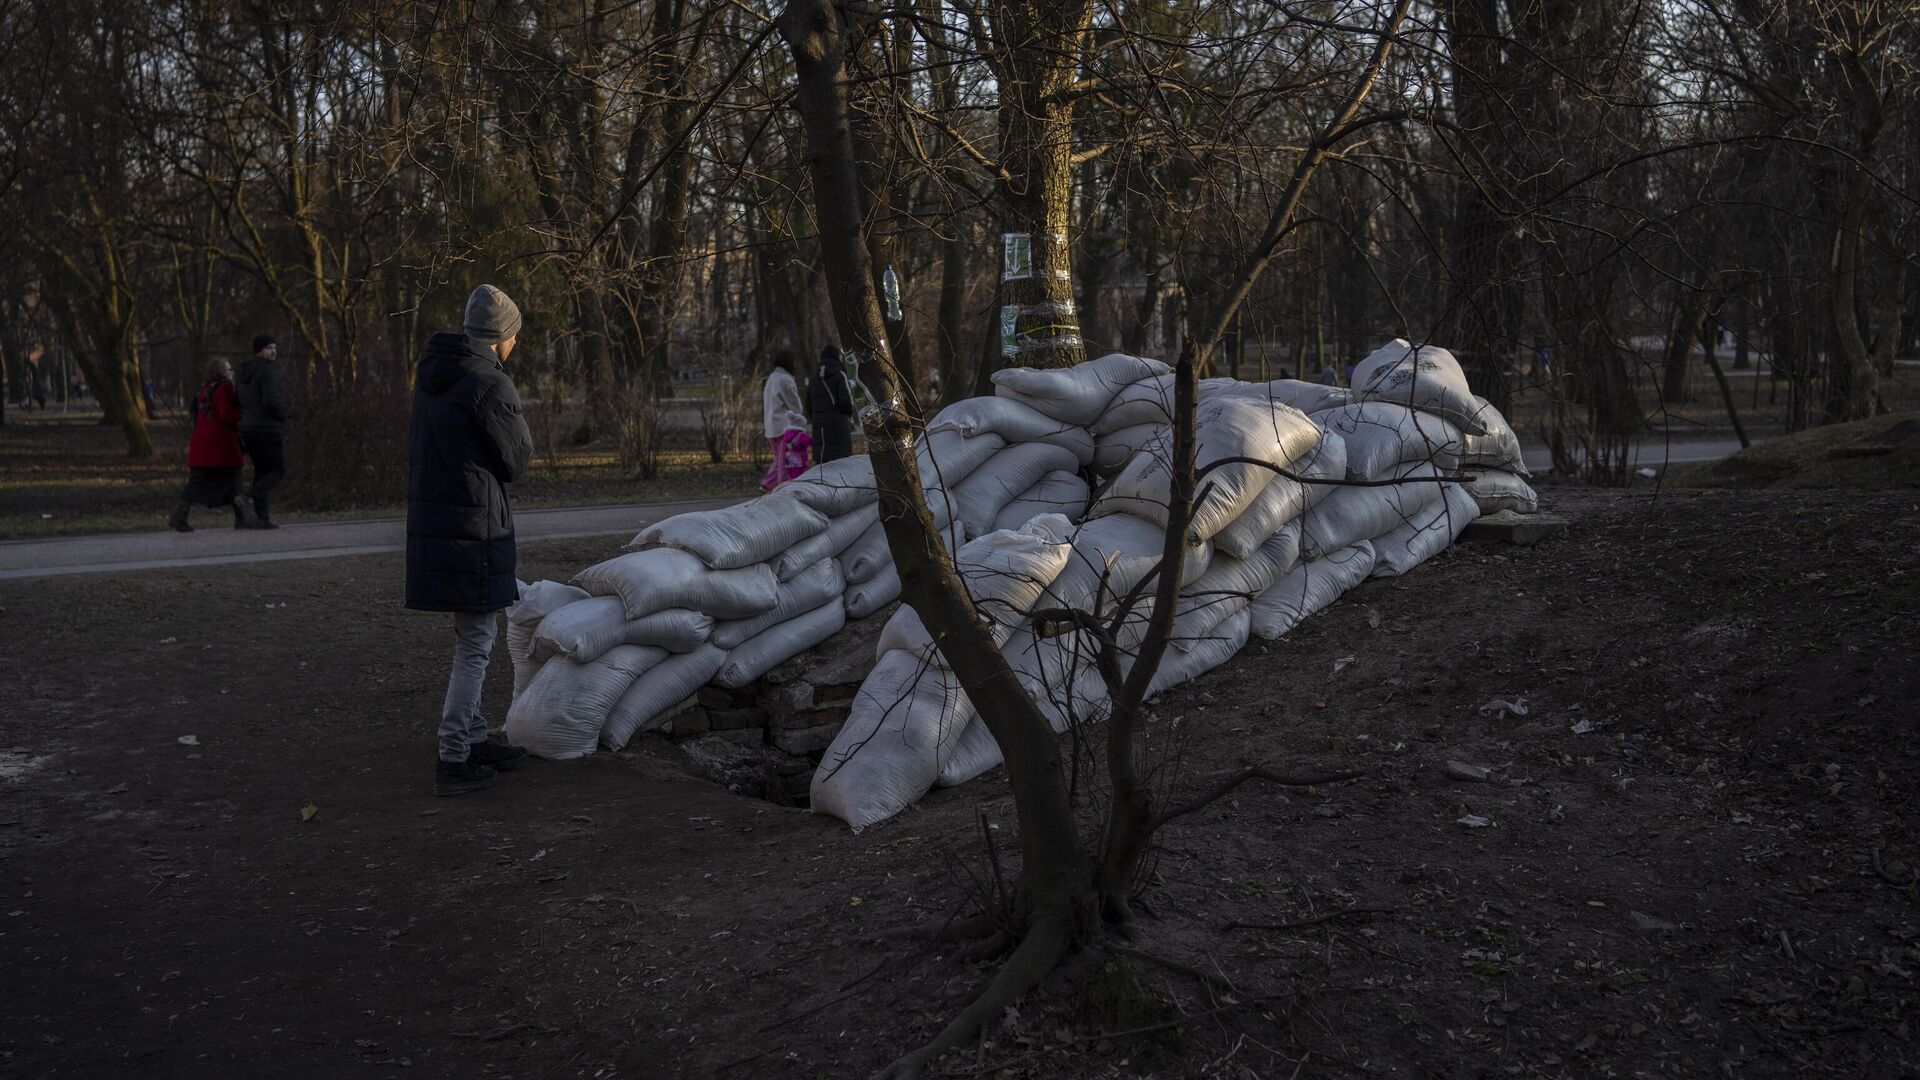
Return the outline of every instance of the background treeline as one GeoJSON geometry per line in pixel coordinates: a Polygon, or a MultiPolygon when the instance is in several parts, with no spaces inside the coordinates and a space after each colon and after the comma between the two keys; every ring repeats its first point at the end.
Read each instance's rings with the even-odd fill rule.
{"type": "MultiPolygon", "coordinates": [[[[1768,368],[1785,428],[1872,414],[1920,329],[1920,142],[1913,122],[1920,2],[1461,0],[1413,7],[1361,116],[1318,146],[1386,4],[1139,0],[861,0],[855,138],[866,166],[871,258],[901,286],[889,344],[926,401],[972,394],[1002,358],[1001,304],[1076,327],[1087,352],[1177,353],[1194,312],[1213,310],[1304,153],[1332,151],[1308,185],[1277,255],[1211,361],[1215,374],[1318,377],[1396,334],[1450,346],[1497,405],[1531,394],[1542,438],[1599,479],[1625,478],[1623,446],[1668,405],[1722,397],[1688,357],[1768,368]],[[1000,283],[1002,232],[1034,233],[1042,293],[1016,296],[1000,283]],[[1050,237],[1065,231],[1067,275],[1054,275],[1050,237]]],[[[530,395],[581,401],[578,439],[619,438],[623,417],[656,398],[710,394],[715,376],[752,373],[780,346],[810,353],[831,335],[792,60],[755,0],[309,0],[301,3],[0,0],[0,355],[9,403],[21,400],[30,370],[83,376],[135,456],[151,453],[141,374],[177,401],[214,355],[239,355],[254,332],[275,333],[299,395],[294,454],[330,473],[342,500],[391,489],[411,365],[427,333],[456,326],[467,289],[485,279],[512,292],[527,316],[518,376],[530,395]]]]}

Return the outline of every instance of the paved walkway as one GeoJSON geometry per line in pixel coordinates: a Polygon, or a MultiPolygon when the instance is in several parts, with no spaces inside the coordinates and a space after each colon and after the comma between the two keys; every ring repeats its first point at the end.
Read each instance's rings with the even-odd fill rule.
{"type": "MultiPolygon", "coordinates": [[[[274,531],[242,531],[212,526],[185,534],[167,530],[150,533],[98,535],[0,543],[0,580],[84,573],[116,572],[389,553],[405,550],[404,518],[288,524],[274,531]]],[[[613,535],[630,536],[648,524],[679,513],[729,505],[732,499],[516,511],[516,533],[521,542],[613,535]]],[[[209,511],[201,516],[210,523],[218,517],[209,511]]]]}
{"type": "MultiPolygon", "coordinates": [[[[57,576],[66,574],[116,572],[389,553],[404,550],[404,519],[389,519],[293,524],[268,532],[240,531],[214,526],[185,535],[169,531],[0,542],[0,580],[57,576]]],[[[739,500],[713,500],[516,511],[517,535],[522,542],[636,533],[648,524],[682,512],[723,506],[739,500]]],[[[1635,467],[1717,460],[1740,449],[1734,440],[1641,444],[1636,451],[1635,467]]],[[[1550,468],[1550,458],[1544,449],[1526,450],[1527,466],[1538,473],[1550,468]]],[[[201,516],[210,523],[216,518],[210,511],[201,516]]]]}

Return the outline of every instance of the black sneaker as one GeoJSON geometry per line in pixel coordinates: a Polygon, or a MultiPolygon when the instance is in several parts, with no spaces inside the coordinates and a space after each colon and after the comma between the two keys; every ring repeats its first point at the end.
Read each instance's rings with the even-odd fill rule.
{"type": "Polygon", "coordinates": [[[462,795],[486,789],[494,785],[498,775],[492,768],[469,761],[456,763],[440,760],[436,765],[434,792],[436,796],[449,797],[462,795]]]}
{"type": "Polygon", "coordinates": [[[167,523],[170,528],[183,533],[194,531],[188,520],[188,509],[185,505],[176,509],[169,518],[167,523]]]}
{"type": "Polygon", "coordinates": [[[470,745],[469,763],[490,768],[499,771],[506,771],[521,768],[526,762],[529,754],[525,748],[489,741],[470,745]]]}
{"type": "Polygon", "coordinates": [[[262,516],[259,519],[257,524],[250,527],[265,530],[274,530],[281,527],[269,518],[262,516]]]}
{"type": "Polygon", "coordinates": [[[235,499],[233,505],[236,512],[235,527],[245,529],[258,528],[263,527],[263,519],[249,500],[243,496],[235,499]]]}

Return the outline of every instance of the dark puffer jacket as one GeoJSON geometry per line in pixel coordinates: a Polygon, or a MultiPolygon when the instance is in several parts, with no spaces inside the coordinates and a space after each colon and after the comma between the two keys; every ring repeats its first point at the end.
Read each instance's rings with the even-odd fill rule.
{"type": "Polygon", "coordinates": [[[409,441],[406,607],[430,611],[489,612],[505,607],[517,599],[515,526],[504,485],[524,476],[532,455],[532,442],[514,385],[491,350],[456,333],[435,333],[417,367],[409,441]]]}

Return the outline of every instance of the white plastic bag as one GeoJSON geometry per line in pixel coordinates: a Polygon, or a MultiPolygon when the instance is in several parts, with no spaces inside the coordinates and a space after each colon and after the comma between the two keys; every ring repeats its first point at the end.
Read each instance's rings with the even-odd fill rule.
{"type": "MultiPolygon", "coordinates": [[[[1043,515],[1016,531],[996,531],[969,542],[955,555],[955,567],[971,598],[976,616],[987,626],[996,646],[1003,645],[1067,562],[1072,549],[1066,541],[1072,526],[1062,515],[1043,515]]],[[[876,645],[876,656],[896,649],[945,667],[945,661],[914,608],[902,605],[883,628],[876,645]]]]}
{"type": "Polygon", "coordinates": [[[990,432],[968,437],[951,430],[928,434],[916,444],[916,457],[922,487],[930,491],[937,488],[952,489],[993,456],[1006,447],[1007,441],[1000,435],[990,432]]]}
{"type": "Polygon", "coordinates": [[[1306,617],[1322,609],[1369,576],[1376,557],[1370,542],[1362,541],[1317,560],[1300,563],[1253,602],[1249,609],[1253,634],[1269,640],[1281,638],[1306,617]]]}
{"type": "Polygon", "coordinates": [[[579,663],[587,663],[619,644],[656,646],[678,653],[691,651],[707,641],[715,621],[705,613],[684,609],[668,609],[634,620],[628,620],[619,597],[589,597],[558,609],[542,620],[534,634],[534,657],[542,661],[554,655],[563,655],[579,663]]]}
{"type": "MultiPolygon", "coordinates": [[[[1196,407],[1196,471],[1226,459],[1251,458],[1285,467],[1309,454],[1322,433],[1306,415],[1288,406],[1226,396],[1196,407]]],[[[1173,433],[1170,428],[1145,451],[1133,458],[1094,503],[1089,515],[1096,517],[1123,512],[1157,524],[1165,524],[1173,474],[1173,433]]],[[[1220,466],[1197,479],[1196,502],[1188,529],[1198,539],[1209,539],[1242,513],[1277,475],[1262,465],[1239,463],[1220,466]]]]}
{"type": "Polygon", "coordinates": [[[595,660],[582,664],[557,655],[546,662],[510,710],[502,730],[509,740],[536,756],[557,760],[579,757],[593,752],[610,713],[636,679],[671,656],[660,648],[621,645],[611,649],[595,660]]]}
{"type": "Polygon", "coordinates": [[[707,566],[717,570],[734,569],[765,562],[797,542],[827,529],[827,518],[791,494],[776,493],[724,508],[676,515],[643,529],[628,546],[635,549],[673,548],[694,553],[707,566]]]}
{"type": "Polygon", "coordinates": [[[1219,624],[1249,606],[1251,602],[1292,569],[1297,560],[1299,525],[1295,522],[1242,559],[1217,552],[1206,572],[1181,591],[1170,646],[1187,652],[1211,635],[1219,624]]]}
{"type": "Polygon", "coordinates": [[[772,626],[733,649],[712,680],[715,685],[731,689],[744,688],[774,667],[811,648],[838,632],[847,621],[843,601],[837,596],[812,611],[772,626]]]}
{"type": "Polygon", "coordinates": [[[878,491],[870,455],[861,454],[822,463],[780,487],[778,491],[797,500],[828,517],[838,517],[877,501],[878,491]]]}
{"type": "Polygon", "coordinates": [[[848,718],[813,775],[810,804],[815,812],[836,816],[857,830],[888,818],[915,802],[935,784],[943,762],[962,733],[972,708],[952,673],[897,652],[884,655],[857,692],[848,718]]]}
{"type": "Polygon", "coordinates": [[[831,519],[827,529],[803,540],[773,558],[770,563],[780,581],[785,582],[821,561],[839,555],[879,520],[878,502],[872,503],[831,519]]]}
{"type": "Polygon", "coordinates": [[[534,656],[534,637],[538,624],[551,612],[565,605],[589,596],[585,590],[555,581],[541,581],[528,585],[521,582],[516,603],[506,608],[506,638],[514,676],[512,697],[517,698],[538,672],[540,662],[534,656]]]}
{"type": "Polygon", "coordinates": [[[1077,467],[1077,460],[1071,451],[1049,443],[1027,443],[1009,446],[978,467],[963,481],[952,489],[955,517],[962,525],[967,538],[971,539],[993,531],[993,523],[1001,510],[1050,472],[1070,472],[1077,467]]]}
{"type": "Polygon", "coordinates": [[[1521,476],[1502,470],[1487,468],[1475,470],[1476,479],[1465,488],[1483,515],[1509,510],[1521,514],[1532,514],[1538,511],[1538,500],[1536,492],[1521,476]]]}
{"type": "Polygon", "coordinates": [[[1486,431],[1484,435],[1464,435],[1464,449],[1460,456],[1460,464],[1495,468],[1525,476],[1530,475],[1517,434],[1503,414],[1483,398],[1477,396],[1473,399],[1478,405],[1476,416],[1486,431]]]}
{"type": "Polygon", "coordinates": [[[1082,427],[1091,425],[1123,388],[1142,379],[1165,374],[1171,369],[1160,361],[1115,353],[1067,368],[1049,369],[1004,368],[992,374],[996,395],[1020,401],[1057,420],[1082,427]]]}
{"type": "Polygon", "coordinates": [[[1017,529],[1041,514],[1059,514],[1074,522],[1080,521],[1085,515],[1089,502],[1090,490],[1086,482],[1073,472],[1057,471],[1048,473],[1003,508],[994,520],[993,529],[1017,529]]]}
{"type": "Polygon", "coordinates": [[[1171,373],[1138,380],[1122,388],[1089,427],[1096,439],[1109,435],[1127,427],[1142,425],[1166,426],[1172,423],[1176,378],[1171,373]]]}
{"type": "Polygon", "coordinates": [[[1354,401],[1388,401],[1442,417],[1460,428],[1465,434],[1483,435],[1488,432],[1477,416],[1480,407],[1470,389],[1464,373],[1455,357],[1443,348],[1427,345],[1417,347],[1398,337],[1358,363],[1352,377],[1352,397],[1354,401]]]}
{"type": "Polygon", "coordinates": [[[893,559],[883,524],[877,520],[838,557],[848,586],[864,584],[893,566],[893,559]]]}
{"type": "Polygon", "coordinates": [[[1429,478],[1439,475],[1430,465],[1411,465],[1396,470],[1397,477],[1415,479],[1421,482],[1367,487],[1344,487],[1303,515],[1302,554],[1308,558],[1321,558],[1327,554],[1383,534],[1412,519],[1443,499],[1442,484],[1429,478]]]}
{"type": "Polygon", "coordinates": [[[1050,443],[1074,453],[1077,467],[1091,461],[1094,449],[1093,438],[1085,428],[1056,420],[1021,402],[1009,398],[990,396],[966,398],[945,407],[927,425],[927,432],[954,431],[964,436],[974,436],[988,433],[997,434],[1010,445],[1030,443],[1050,443]]]}
{"type": "Polygon", "coordinates": [[[670,656],[636,679],[610,711],[600,735],[602,744],[614,751],[622,749],[635,734],[653,728],[674,708],[684,702],[714,675],[725,661],[727,652],[709,644],[689,653],[670,656]]]}
{"type": "Polygon", "coordinates": [[[1376,555],[1371,577],[1392,577],[1402,575],[1451,545],[1480,512],[1473,497],[1460,484],[1446,484],[1444,497],[1435,505],[1414,519],[1371,541],[1376,555]]]}
{"type": "MultiPolygon", "coordinates": [[[[1153,570],[1163,554],[1164,528],[1126,514],[1116,514],[1087,521],[1076,529],[1072,538],[1073,551],[1062,570],[1045,592],[1044,606],[1062,606],[1090,612],[1103,575],[1107,576],[1107,602],[1125,595],[1153,570]]],[[[1189,540],[1181,571],[1183,586],[1203,574],[1213,554],[1210,542],[1189,540]]]]}
{"type": "Polygon", "coordinates": [[[1121,471],[1135,455],[1144,451],[1172,429],[1165,423],[1145,423],[1118,428],[1097,438],[1091,469],[1096,476],[1111,476],[1121,471]]]}
{"type": "Polygon", "coordinates": [[[1228,661],[1246,645],[1250,635],[1251,616],[1244,604],[1199,637],[1187,639],[1186,649],[1166,649],[1150,683],[1147,693],[1151,696],[1198,677],[1228,661]]]}
{"type": "MultiPolygon", "coordinates": [[[[1290,523],[1296,522],[1306,509],[1316,505],[1338,489],[1332,485],[1298,482],[1287,477],[1276,477],[1247,510],[1213,537],[1216,551],[1237,558],[1246,558],[1270,537],[1290,523]]],[[[1318,479],[1344,480],[1346,459],[1344,442],[1338,434],[1326,433],[1307,458],[1293,463],[1286,471],[1307,481],[1318,479]]]]}
{"type": "Polygon", "coordinates": [[[623,555],[587,568],[576,575],[572,582],[594,596],[620,596],[629,619],[636,619],[670,608],[688,608],[705,613],[716,619],[744,618],[772,609],[777,602],[778,582],[771,568],[763,563],[735,569],[711,570],[696,555],[676,548],[660,547],[623,555]]]}
{"type": "Polygon", "coordinates": [[[1411,463],[1430,464],[1445,471],[1457,467],[1466,442],[1458,427],[1442,418],[1387,401],[1366,401],[1319,413],[1311,419],[1331,434],[1341,435],[1344,446],[1348,478],[1373,480],[1391,475],[1394,468],[1411,463]]]}
{"type": "Polygon", "coordinates": [[[882,571],[865,582],[848,587],[845,600],[848,619],[861,619],[871,616],[900,596],[901,583],[896,569],[889,563],[882,571]]]}
{"type": "Polygon", "coordinates": [[[838,562],[826,557],[779,586],[777,604],[768,611],[746,619],[721,621],[714,625],[711,642],[722,649],[734,649],[773,626],[798,617],[831,601],[840,601],[847,587],[838,562]]]}
{"type": "Polygon", "coordinates": [[[1242,382],[1230,379],[1204,379],[1199,386],[1198,400],[1203,401],[1215,396],[1235,396],[1289,405],[1305,413],[1310,414],[1347,403],[1349,395],[1344,388],[1300,380],[1283,378],[1264,382],[1242,382]]]}

